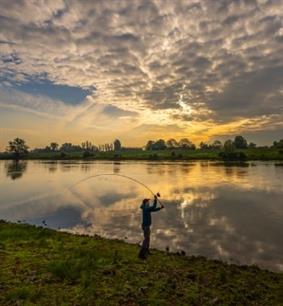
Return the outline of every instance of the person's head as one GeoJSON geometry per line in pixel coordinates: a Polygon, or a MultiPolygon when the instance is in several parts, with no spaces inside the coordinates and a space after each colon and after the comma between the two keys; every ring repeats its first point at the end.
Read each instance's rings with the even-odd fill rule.
{"type": "Polygon", "coordinates": [[[142,203],[143,203],[144,206],[150,205],[149,204],[150,199],[145,198],[142,203]]]}

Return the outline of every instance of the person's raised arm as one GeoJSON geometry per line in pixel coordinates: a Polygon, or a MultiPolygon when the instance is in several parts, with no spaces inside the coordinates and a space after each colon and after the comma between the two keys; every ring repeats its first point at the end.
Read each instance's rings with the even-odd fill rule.
{"type": "Polygon", "coordinates": [[[158,196],[154,195],[154,198],[153,205],[151,206],[154,210],[156,208],[157,204],[157,197],[158,196]]]}
{"type": "Polygon", "coordinates": [[[160,207],[156,207],[157,205],[157,197],[155,194],[154,199],[154,201],[152,206],[150,206],[150,210],[153,212],[158,211],[164,208],[164,207],[162,204],[160,207]]]}

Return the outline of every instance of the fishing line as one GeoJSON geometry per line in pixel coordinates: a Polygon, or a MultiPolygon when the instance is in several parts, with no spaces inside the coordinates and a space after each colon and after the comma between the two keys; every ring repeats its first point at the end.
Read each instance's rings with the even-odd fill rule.
{"type": "MultiPolygon", "coordinates": [[[[116,176],[128,179],[138,184],[139,184],[148,190],[151,194],[155,196],[156,194],[146,185],[140,181],[136,179],[125,175],[113,173],[101,173],[103,174],[92,175],[83,179],[82,179],[78,181],[72,185],[66,188],[69,189],[69,190],[78,185],[93,178],[104,176],[116,176]]],[[[157,198],[158,201],[160,205],[163,205],[159,199],[157,198]]]]}
{"type": "MultiPolygon", "coordinates": [[[[64,187],[63,191],[44,194],[41,194],[33,196],[30,198],[26,200],[17,202],[12,202],[12,204],[16,204],[21,205],[28,202],[36,200],[42,200],[46,198],[55,197],[60,195],[64,193],[64,190],[68,190],[71,191],[71,189],[80,184],[91,179],[96,177],[107,176],[116,176],[128,179],[142,186],[148,190],[151,194],[155,196],[156,195],[148,186],[136,179],[125,175],[112,173],[101,173],[103,174],[92,175],[88,177],[82,179],[69,186],[64,187]]],[[[158,201],[160,205],[163,205],[159,199],[157,198],[158,201]]]]}

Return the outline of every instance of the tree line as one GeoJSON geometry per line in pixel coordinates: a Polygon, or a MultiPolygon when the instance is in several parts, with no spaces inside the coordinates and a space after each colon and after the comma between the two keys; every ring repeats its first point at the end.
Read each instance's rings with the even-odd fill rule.
{"type": "Polygon", "coordinates": [[[47,146],[43,148],[35,148],[29,151],[29,147],[26,143],[26,141],[20,138],[16,138],[13,140],[8,142],[8,146],[6,148],[6,152],[11,153],[17,158],[30,152],[33,153],[41,153],[60,152],[64,153],[77,152],[95,152],[104,151],[102,152],[111,151],[118,151],[122,149],[121,140],[117,139],[112,143],[108,143],[96,146],[90,141],[86,141],[81,143],[81,145],[78,145],[70,143],[64,143],[61,145],[55,142],[52,142],[47,146]]]}
{"type": "MultiPolygon", "coordinates": [[[[248,143],[248,141],[242,136],[238,134],[233,140],[229,139],[222,143],[220,140],[215,140],[210,144],[205,142],[201,142],[198,146],[191,141],[187,138],[183,138],[179,141],[172,138],[166,141],[162,139],[155,141],[149,140],[145,146],[145,150],[154,150],[177,149],[186,149],[195,150],[198,148],[202,150],[217,149],[215,150],[226,149],[238,149],[255,148],[256,144],[252,142],[248,143]]],[[[273,146],[279,147],[283,147],[283,139],[278,142],[274,142],[273,146]]]]}
{"type": "MultiPolygon", "coordinates": [[[[156,141],[149,140],[143,148],[147,151],[162,150],[175,150],[179,149],[194,150],[198,149],[201,150],[217,150],[222,151],[225,153],[232,153],[237,149],[257,148],[256,144],[252,142],[248,142],[243,136],[239,135],[233,139],[229,139],[223,142],[219,140],[214,140],[211,144],[202,142],[197,146],[187,138],[183,138],[178,141],[172,138],[166,141],[163,138],[156,141]]],[[[24,139],[16,138],[9,142],[5,152],[13,153],[16,158],[29,152],[36,153],[40,153],[59,152],[63,153],[76,152],[83,152],[85,153],[96,152],[119,151],[127,149],[122,147],[121,141],[117,139],[112,143],[108,143],[97,146],[90,141],[83,142],[79,145],[68,143],[64,143],[60,146],[57,142],[52,142],[47,146],[43,148],[36,148],[29,151],[29,148],[24,139]]],[[[278,141],[274,141],[272,146],[269,148],[274,148],[283,149],[283,139],[278,141]]]]}

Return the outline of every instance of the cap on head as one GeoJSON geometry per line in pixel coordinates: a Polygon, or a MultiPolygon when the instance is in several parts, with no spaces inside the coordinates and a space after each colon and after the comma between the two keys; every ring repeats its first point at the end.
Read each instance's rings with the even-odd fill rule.
{"type": "Polygon", "coordinates": [[[145,198],[143,201],[143,205],[144,204],[148,203],[150,199],[145,198]]]}

